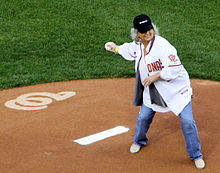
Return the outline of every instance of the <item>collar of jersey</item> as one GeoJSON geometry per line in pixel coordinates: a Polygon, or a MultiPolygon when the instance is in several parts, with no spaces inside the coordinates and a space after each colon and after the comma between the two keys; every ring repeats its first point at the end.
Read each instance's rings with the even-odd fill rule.
{"type": "Polygon", "coordinates": [[[148,55],[150,52],[153,46],[155,38],[155,35],[150,42],[149,46],[148,45],[146,49],[148,49],[148,51],[146,55],[148,55]],[[149,47],[149,49],[147,48],[149,47]]]}

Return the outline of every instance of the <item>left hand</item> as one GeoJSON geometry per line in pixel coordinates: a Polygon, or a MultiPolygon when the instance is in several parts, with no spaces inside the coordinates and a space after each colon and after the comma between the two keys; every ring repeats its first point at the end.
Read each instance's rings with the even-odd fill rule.
{"type": "Polygon", "coordinates": [[[149,86],[150,84],[158,80],[159,78],[160,80],[160,73],[157,73],[157,74],[150,76],[149,76],[143,80],[143,83],[145,87],[149,86]]]}

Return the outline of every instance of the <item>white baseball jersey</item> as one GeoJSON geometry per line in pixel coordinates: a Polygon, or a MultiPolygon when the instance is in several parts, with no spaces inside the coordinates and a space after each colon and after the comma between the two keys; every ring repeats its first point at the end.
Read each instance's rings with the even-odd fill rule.
{"type": "Polygon", "coordinates": [[[160,112],[167,112],[172,111],[175,115],[179,115],[183,109],[191,100],[192,90],[189,77],[187,72],[181,63],[177,54],[176,50],[167,40],[160,36],[156,36],[147,47],[147,54],[148,55],[144,56],[144,46],[142,43],[138,43],[133,42],[129,43],[125,43],[119,47],[118,51],[121,56],[127,60],[135,60],[135,70],[137,70],[137,65],[140,60],[139,71],[140,69],[141,82],[148,76],[156,74],[160,72],[160,79],[154,82],[155,86],[163,99],[166,103],[168,107],[165,108],[151,103],[149,91],[149,87],[144,87],[143,98],[143,103],[147,106],[155,111],[160,112]]]}

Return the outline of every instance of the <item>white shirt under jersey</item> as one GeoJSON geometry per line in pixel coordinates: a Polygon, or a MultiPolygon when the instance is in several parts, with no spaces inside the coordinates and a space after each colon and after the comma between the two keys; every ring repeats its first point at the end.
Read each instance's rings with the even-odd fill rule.
{"type": "Polygon", "coordinates": [[[141,82],[148,76],[156,74],[160,72],[160,79],[154,82],[155,86],[162,97],[168,106],[165,108],[151,103],[149,91],[149,87],[144,87],[143,98],[143,102],[147,107],[151,108],[155,111],[160,112],[167,112],[172,111],[175,115],[179,115],[186,105],[191,101],[192,91],[190,80],[187,72],[181,63],[176,50],[166,39],[160,36],[156,35],[155,38],[151,42],[146,49],[148,54],[144,57],[144,46],[142,43],[138,43],[133,42],[129,43],[125,43],[119,47],[118,51],[121,56],[127,60],[135,60],[135,70],[137,70],[137,65],[140,60],[139,71],[140,69],[141,82]]]}

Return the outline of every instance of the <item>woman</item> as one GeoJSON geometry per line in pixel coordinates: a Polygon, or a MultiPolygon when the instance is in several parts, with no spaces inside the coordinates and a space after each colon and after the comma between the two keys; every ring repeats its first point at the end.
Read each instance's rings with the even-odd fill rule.
{"type": "Polygon", "coordinates": [[[205,167],[205,163],[203,159],[203,155],[200,153],[201,148],[197,130],[196,124],[193,118],[191,100],[192,94],[192,90],[189,77],[187,72],[181,63],[176,50],[169,42],[158,34],[156,27],[152,23],[150,17],[144,14],[142,14],[135,17],[133,21],[134,29],[131,29],[131,36],[134,41],[130,43],[124,43],[123,45],[119,46],[112,42],[106,43],[106,50],[120,55],[127,60],[135,60],[136,79],[135,92],[133,104],[137,106],[141,106],[140,112],[137,118],[135,133],[134,142],[131,146],[130,151],[132,153],[137,153],[141,148],[141,147],[146,145],[148,141],[146,134],[149,128],[155,114],[155,112],[167,112],[171,111],[176,115],[180,117],[182,130],[185,139],[187,151],[191,160],[193,160],[197,168],[202,169],[205,167]]]}

